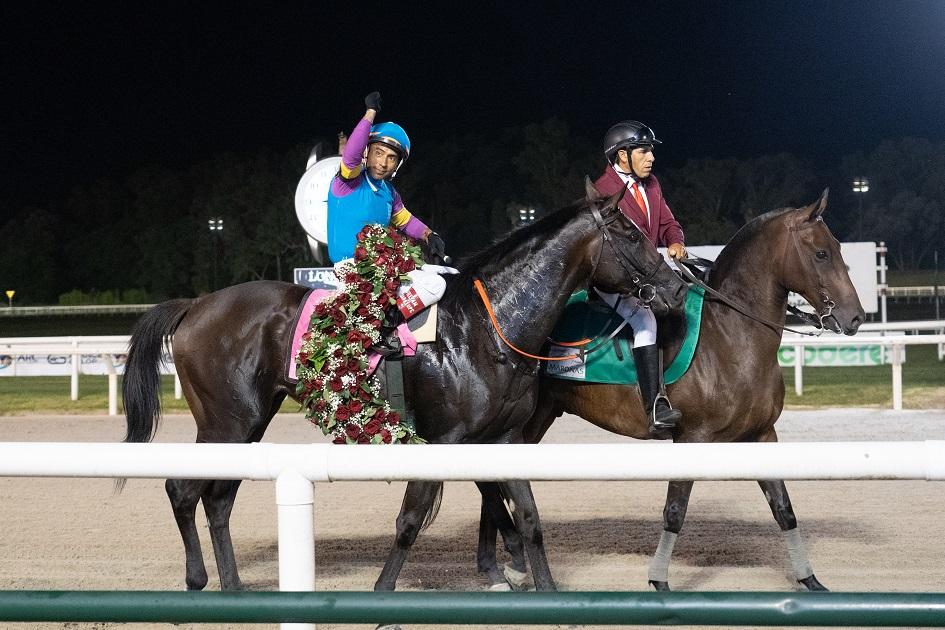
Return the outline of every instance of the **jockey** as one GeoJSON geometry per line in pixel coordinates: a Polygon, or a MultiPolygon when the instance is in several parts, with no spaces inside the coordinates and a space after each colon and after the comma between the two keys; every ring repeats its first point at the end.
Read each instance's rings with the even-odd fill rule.
{"type": "MultiPolygon", "coordinates": [[[[372,124],[381,105],[380,92],[373,92],[364,98],[367,110],[345,144],[339,173],[333,179],[329,190],[327,221],[329,257],[336,267],[354,256],[358,233],[367,224],[392,225],[411,238],[426,241],[431,253],[442,258],[445,254],[445,244],[442,238],[406,209],[399,194],[390,183],[410,154],[410,140],[403,128],[392,122],[372,124]]],[[[446,284],[440,273],[456,273],[452,268],[429,264],[408,273],[411,283],[400,286],[397,303],[399,310],[407,319],[439,300],[445,291],[446,284]]]]}
{"type": "MultiPolygon", "coordinates": [[[[630,190],[620,200],[619,208],[653,244],[658,246],[665,245],[671,258],[678,260],[686,256],[683,232],[663,197],[659,182],[651,172],[654,161],[653,146],[661,143],[649,127],[637,121],[627,120],[616,124],[607,131],[604,138],[604,153],[608,163],[595,185],[602,195],[613,195],[625,186],[630,190]]],[[[643,403],[651,422],[651,429],[655,432],[674,428],[681,418],[681,412],[672,408],[665,396],[660,395],[662,368],[657,341],[657,322],[652,312],[635,297],[609,294],[598,291],[601,297],[625,319],[633,330],[634,342],[633,354],[643,403]]]]}

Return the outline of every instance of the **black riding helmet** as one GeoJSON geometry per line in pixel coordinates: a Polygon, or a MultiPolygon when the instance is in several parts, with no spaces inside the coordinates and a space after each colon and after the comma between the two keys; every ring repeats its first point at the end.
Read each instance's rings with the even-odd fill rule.
{"type": "Polygon", "coordinates": [[[647,145],[653,145],[662,143],[656,137],[652,129],[639,121],[631,120],[626,120],[613,125],[606,133],[604,139],[604,153],[609,163],[614,163],[618,150],[647,145]]]}

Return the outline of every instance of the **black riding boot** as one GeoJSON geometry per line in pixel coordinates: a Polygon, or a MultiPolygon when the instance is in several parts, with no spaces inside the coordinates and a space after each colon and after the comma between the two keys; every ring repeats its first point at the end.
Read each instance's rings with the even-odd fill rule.
{"type": "Polygon", "coordinates": [[[668,433],[674,428],[681,419],[682,415],[680,411],[671,408],[668,399],[661,393],[662,373],[662,367],[659,347],[655,344],[633,349],[633,353],[643,404],[649,418],[650,432],[659,437],[668,437],[668,433]]]}

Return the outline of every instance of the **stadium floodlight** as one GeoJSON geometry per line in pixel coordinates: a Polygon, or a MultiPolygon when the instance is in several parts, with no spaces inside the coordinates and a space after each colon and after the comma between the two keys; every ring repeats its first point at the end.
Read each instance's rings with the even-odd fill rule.
{"type": "Polygon", "coordinates": [[[536,212],[535,208],[531,207],[519,207],[519,223],[529,223],[535,220],[536,216],[536,212]]]}
{"type": "Polygon", "coordinates": [[[869,192],[869,180],[865,177],[857,177],[853,179],[852,186],[852,191],[856,194],[858,201],[858,238],[863,239],[863,215],[862,204],[863,194],[869,192]]]}
{"type": "Polygon", "coordinates": [[[208,227],[211,232],[223,230],[223,218],[219,217],[211,217],[208,221],[208,227]]]}
{"type": "Polygon", "coordinates": [[[865,193],[869,191],[869,182],[868,178],[862,177],[858,177],[853,179],[852,190],[855,193],[865,193]]]}

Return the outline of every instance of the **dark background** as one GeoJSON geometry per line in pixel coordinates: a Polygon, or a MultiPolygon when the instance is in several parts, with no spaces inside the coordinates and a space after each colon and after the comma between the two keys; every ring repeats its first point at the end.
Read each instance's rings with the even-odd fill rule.
{"type": "MultiPolygon", "coordinates": [[[[400,121],[412,136],[414,155],[396,182],[409,206],[441,232],[458,254],[483,244],[509,227],[502,219],[510,203],[534,203],[544,212],[580,194],[580,175],[600,171],[599,142],[606,127],[623,118],[638,118],[654,128],[659,138],[656,171],[692,242],[720,242],[748,217],[775,207],[809,202],[827,185],[833,186],[834,230],[841,238],[896,239],[888,214],[927,229],[901,235],[903,246],[944,228],[927,218],[945,210],[945,166],[935,161],[945,147],[945,2],[758,2],[678,3],[471,3],[468,8],[422,3],[229,3],[21,4],[0,9],[0,79],[4,88],[0,207],[0,239],[7,253],[0,267],[0,283],[19,288],[25,302],[56,302],[63,293],[140,289],[146,299],[198,293],[229,283],[261,277],[289,278],[291,266],[313,264],[293,215],[292,196],[310,146],[352,127],[363,111],[363,94],[378,88],[385,99],[380,118],[400,121]],[[870,175],[873,193],[859,199],[848,192],[851,174],[870,175]],[[227,229],[216,243],[205,234],[207,216],[227,216],[227,229]],[[712,199],[695,192],[723,179],[726,188],[712,199]],[[773,177],[781,183],[757,194],[773,177]]],[[[930,266],[931,254],[900,261],[903,268],[930,266]]]]}

